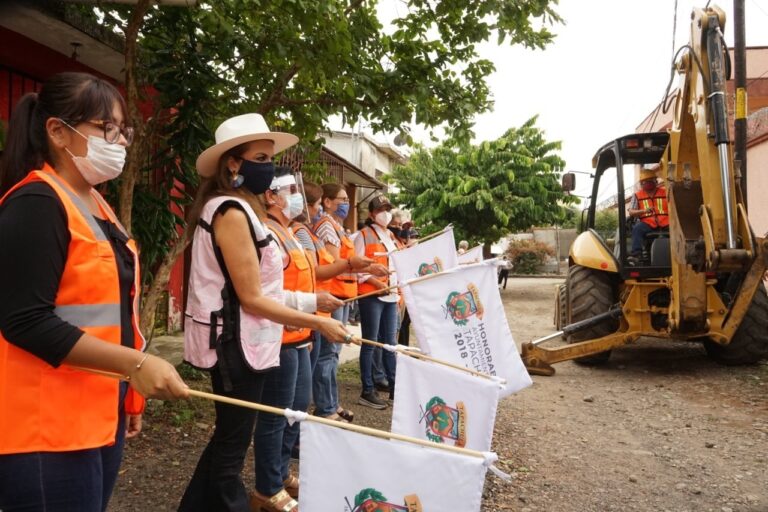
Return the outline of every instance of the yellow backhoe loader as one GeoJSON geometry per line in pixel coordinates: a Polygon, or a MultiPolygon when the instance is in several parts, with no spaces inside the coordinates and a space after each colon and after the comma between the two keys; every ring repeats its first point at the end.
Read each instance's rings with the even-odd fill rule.
{"type": "MultiPolygon", "coordinates": [[[[675,97],[669,100],[674,112],[672,127],[666,132],[632,134],[609,142],[599,149],[592,160],[594,182],[584,230],[571,246],[567,281],[557,289],[555,321],[558,333],[523,345],[522,356],[530,374],[554,375],[553,363],[571,359],[588,365],[607,361],[611,350],[646,336],[703,342],[708,354],[718,362],[730,365],[754,363],[768,356],[768,299],[763,281],[768,263],[768,239],[756,237],[749,225],[742,195],[738,162],[735,167],[727,125],[726,84],[731,67],[723,37],[725,16],[720,8],[693,9],[690,43],[680,50],[675,65],[681,81],[675,97]],[[640,167],[648,164],[659,164],[658,174],[666,188],[668,229],[656,230],[644,238],[642,255],[630,257],[631,230],[627,208],[634,183],[624,184],[640,167]],[[562,336],[569,344],[556,348],[542,348],[542,342],[562,336]]],[[[575,175],[568,173],[562,178],[565,190],[574,190],[575,175]]]]}

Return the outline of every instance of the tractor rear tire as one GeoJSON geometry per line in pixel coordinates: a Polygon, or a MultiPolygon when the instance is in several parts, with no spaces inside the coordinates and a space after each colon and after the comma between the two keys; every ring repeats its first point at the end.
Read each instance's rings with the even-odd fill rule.
{"type": "MultiPolygon", "coordinates": [[[[557,294],[556,329],[561,330],[568,325],[568,306],[567,283],[565,283],[558,286],[557,294]]],[[[565,341],[567,341],[567,335],[564,334],[560,336],[565,341]]]]}
{"type": "Polygon", "coordinates": [[[765,358],[768,358],[768,296],[762,283],[758,288],[746,313],[739,327],[728,345],[721,345],[709,340],[704,341],[705,348],[709,356],[720,364],[731,366],[754,364],[765,358]]]}
{"type": "MultiPolygon", "coordinates": [[[[574,264],[569,270],[567,282],[567,294],[570,304],[569,324],[588,319],[600,314],[608,312],[615,302],[615,295],[614,286],[609,275],[610,274],[574,264]]],[[[617,319],[610,319],[594,326],[569,335],[567,339],[568,343],[574,343],[587,340],[600,338],[617,331],[619,324],[617,319]]],[[[608,350],[595,354],[575,359],[575,362],[584,365],[598,365],[606,363],[612,351],[608,350]]]]}

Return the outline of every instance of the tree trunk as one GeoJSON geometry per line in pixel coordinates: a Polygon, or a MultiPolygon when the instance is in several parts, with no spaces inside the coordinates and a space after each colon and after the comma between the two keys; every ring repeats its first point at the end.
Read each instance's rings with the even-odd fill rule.
{"type": "Polygon", "coordinates": [[[128,116],[135,129],[135,141],[128,150],[127,163],[122,173],[119,188],[119,205],[118,215],[125,228],[131,233],[133,192],[144,158],[147,153],[145,150],[149,145],[146,139],[146,127],[138,106],[140,98],[136,74],[138,43],[137,38],[150,4],[150,0],[139,0],[133,10],[125,32],[125,76],[126,102],[128,109],[128,116]]]}
{"type": "Polygon", "coordinates": [[[157,306],[162,296],[163,292],[167,287],[172,269],[176,261],[183,253],[191,241],[194,228],[188,225],[181,236],[171,248],[164,258],[153,279],[149,288],[144,296],[140,316],[140,330],[150,339],[154,329],[155,317],[157,306]]]}

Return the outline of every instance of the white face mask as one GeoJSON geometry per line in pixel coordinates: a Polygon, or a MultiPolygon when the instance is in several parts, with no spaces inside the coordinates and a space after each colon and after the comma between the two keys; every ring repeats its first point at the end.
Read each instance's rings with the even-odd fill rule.
{"type": "Polygon", "coordinates": [[[294,219],[302,213],[304,209],[304,204],[303,195],[300,193],[296,193],[285,196],[286,204],[282,209],[282,212],[285,217],[289,219],[294,219]]]}
{"type": "Polygon", "coordinates": [[[92,135],[87,137],[73,128],[80,135],[87,139],[87,151],[86,156],[80,157],[73,155],[68,148],[65,148],[72,158],[75,165],[86,182],[93,186],[118,177],[122,172],[126,158],[126,147],[120,144],[109,143],[102,137],[92,135]]]}
{"type": "Polygon", "coordinates": [[[374,220],[376,223],[382,227],[387,227],[392,220],[392,216],[391,212],[387,211],[382,211],[375,215],[374,220]]]}

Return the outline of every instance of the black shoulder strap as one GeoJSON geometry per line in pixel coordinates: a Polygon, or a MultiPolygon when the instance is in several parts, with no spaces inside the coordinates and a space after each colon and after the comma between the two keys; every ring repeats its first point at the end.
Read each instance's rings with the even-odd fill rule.
{"type": "MultiPolygon", "coordinates": [[[[258,240],[250,217],[243,207],[242,204],[234,200],[228,200],[221,203],[214,212],[212,218],[212,222],[218,214],[224,214],[230,208],[236,208],[242,211],[245,215],[253,242],[257,250],[259,261],[262,257],[262,249],[268,246],[274,239],[270,233],[262,240],[258,240]]],[[[199,219],[197,224],[211,235],[214,253],[219,264],[226,279],[229,280],[229,275],[224,264],[223,257],[219,248],[216,243],[215,236],[212,224],[210,224],[202,219],[199,219]]]]}

